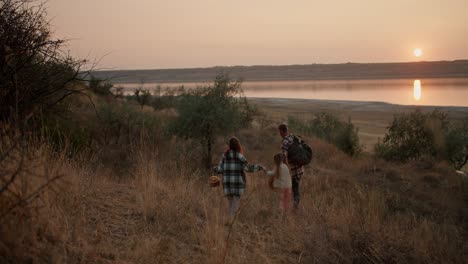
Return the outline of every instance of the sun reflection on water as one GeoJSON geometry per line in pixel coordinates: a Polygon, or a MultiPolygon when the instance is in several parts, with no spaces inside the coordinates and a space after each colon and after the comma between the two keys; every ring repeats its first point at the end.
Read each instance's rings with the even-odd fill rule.
{"type": "Polygon", "coordinates": [[[414,85],[413,83],[414,89],[414,98],[417,102],[418,101],[421,99],[421,81],[419,80],[414,80],[414,85]]]}

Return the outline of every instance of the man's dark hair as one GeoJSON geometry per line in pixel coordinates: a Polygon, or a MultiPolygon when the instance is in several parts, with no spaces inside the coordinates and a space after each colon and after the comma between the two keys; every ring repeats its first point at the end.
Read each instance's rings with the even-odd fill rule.
{"type": "Polygon", "coordinates": [[[286,124],[282,124],[278,126],[278,129],[282,132],[288,132],[288,128],[286,124]]]}

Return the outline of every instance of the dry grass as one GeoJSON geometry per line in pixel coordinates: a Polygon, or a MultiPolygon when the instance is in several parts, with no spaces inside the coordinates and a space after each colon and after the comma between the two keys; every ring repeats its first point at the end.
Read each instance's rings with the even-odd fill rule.
{"type": "MultiPolygon", "coordinates": [[[[314,147],[314,164],[309,168],[301,184],[302,195],[301,208],[284,218],[280,215],[276,194],[269,191],[266,177],[261,173],[248,175],[248,192],[243,196],[238,217],[231,227],[224,225],[227,211],[221,188],[209,188],[208,181],[209,173],[197,168],[190,144],[171,142],[157,151],[139,149],[131,152],[133,163],[132,176],[116,177],[110,168],[68,161],[64,156],[53,155],[46,149],[38,146],[29,156],[30,167],[51,175],[64,174],[64,178],[29,205],[19,207],[1,221],[0,232],[0,262],[5,263],[222,263],[223,259],[225,263],[467,263],[466,249],[466,182],[442,163],[430,168],[422,168],[417,164],[395,165],[368,157],[350,158],[331,145],[315,139],[308,139],[314,147]]],[[[275,129],[268,127],[239,131],[238,135],[246,148],[246,156],[253,162],[258,162],[271,167],[273,154],[277,151],[279,142],[275,129]]],[[[39,182],[18,180],[17,188],[33,189],[39,182]]],[[[225,147],[220,140],[215,149],[220,153],[225,147]]],[[[2,207],[7,200],[1,196],[2,207]]]]}

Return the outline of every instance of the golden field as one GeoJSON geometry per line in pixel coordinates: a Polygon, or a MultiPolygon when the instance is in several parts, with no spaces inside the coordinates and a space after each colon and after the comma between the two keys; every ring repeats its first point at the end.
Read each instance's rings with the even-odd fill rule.
{"type": "MultiPolygon", "coordinates": [[[[85,156],[70,161],[64,154],[51,152],[45,145],[29,144],[26,163],[30,170],[51,177],[58,175],[64,176],[27,205],[18,207],[1,221],[0,262],[5,263],[466,263],[467,197],[467,180],[443,163],[427,164],[421,162],[394,164],[377,159],[366,153],[356,158],[351,158],[329,144],[314,138],[306,138],[314,150],[314,159],[301,183],[302,200],[299,210],[291,212],[283,219],[278,209],[278,196],[268,189],[267,178],[262,172],[248,175],[247,193],[242,197],[240,211],[232,226],[225,226],[227,210],[221,188],[210,188],[208,184],[210,172],[201,168],[196,146],[192,142],[179,140],[161,141],[156,148],[145,147],[143,143],[132,146],[123,153],[132,161],[125,173],[115,168],[121,154],[116,155],[111,147],[101,150],[99,155],[85,156]],[[102,163],[100,155],[115,163],[102,163]]],[[[246,150],[245,154],[251,163],[259,163],[272,168],[274,154],[279,150],[280,138],[276,131],[277,124],[288,115],[300,113],[306,117],[311,105],[298,101],[285,107],[283,103],[276,105],[266,100],[253,100],[266,114],[255,122],[254,127],[236,132],[246,150]]],[[[373,142],[376,135],[381,135],[390,114],[382,116],[364,114],[355,109],[345,110],[361,130],[363,142],[373,142]]],[[[19,177],[15,187],[26,195],[41,184],[41,180],[26,181],[30,175],[24,172],[19,177]]],[[[217,162],[230,135],[218,140],[213,157],[213,165],[217,162]]],[[[335,109],[333,104],[322,103],[313,105],[314,109],[335,109]]],[[[9,199],[1,199],[2,207],[9,204],[9,199]]],[[[162,111],[154,115],[165,115],[162,111]]]]}

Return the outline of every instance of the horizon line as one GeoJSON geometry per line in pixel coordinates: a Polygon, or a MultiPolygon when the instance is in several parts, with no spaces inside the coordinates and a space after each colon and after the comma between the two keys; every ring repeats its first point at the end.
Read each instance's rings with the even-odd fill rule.
{"type": "Polygon", "coordinates": [[[247,67],[265,67],[263,66],[271,67],[294,66],[298,66],[321,65],[332,65],[355,64],[392,64],[415,63],[422,63],[445,62],[449,62],[468,61],[468,58],[464,59],[444,60],[424,61],[426,60],[415,61],[407,61],[385,62],[353,62],[331,63],[320,63],[298,64],[263,64],[241,65],[218,65],[202,67],[197,67],[165,68],[141,68],[115,69],[109,68],[111,69],[94,70],[95,72],[102,71],[141,71],[164,70],[173,70],[196,69],[201,69],[224,68],[247,67]]]}

